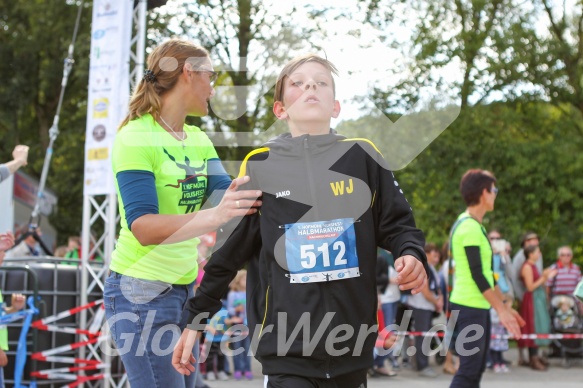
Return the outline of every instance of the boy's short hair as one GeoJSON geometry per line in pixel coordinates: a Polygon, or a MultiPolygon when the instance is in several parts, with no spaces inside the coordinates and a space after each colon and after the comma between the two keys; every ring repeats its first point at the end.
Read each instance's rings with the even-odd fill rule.
{"type": "Polygon", "coordinates": [[[479,204],[482,193],[485,188],[489,193],[492,185],[496,183],[496,178],[492,173],[486,170],[476,169],[470,169],[463,176],[460,183],[460,192],[464,201],[467,206],[473,206],[479,204]]]}
{"type": "MultiPolygon", "coordinates": [[[[297,57],[288,62],[281,71],[278,77],[275,87],[274,102],[282,101],[284,89],[284,82],[286,78],[302,65],[309,62],[315,62],[321,64],[326,68],[334,75],[338,76],[338,71],[335,65],[330,61],[315,54],[306,54],[297,57]]],[[[333,76],[332,78],[332,86],[335,94],[335,84],[333,76]]]]}

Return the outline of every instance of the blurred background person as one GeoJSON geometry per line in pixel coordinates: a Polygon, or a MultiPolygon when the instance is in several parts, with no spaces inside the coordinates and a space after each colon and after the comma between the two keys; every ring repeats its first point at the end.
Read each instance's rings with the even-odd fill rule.
{"type": "MultiPolygon", "coordinates": [[[[460,183],[460,193],[467,207],[465,211],[459,215],[452,229],[450,241],[452,256],[455,266],[455,281],[450,298],[451,310],[459,312],[453,332],[454,338],[472,325],[480,325],[486,334],[491,332],[490,307],[495,309],[501,322],[511,334],[518,337],[521,333],[520,326],[524,324],[520,316],[506,303],[500,290],[495,284],[492,268],[493,252],[487,236],[487,232],[482,223],[487,212],[493,211],[498,192],[495,176],[489,171],[478,169],[470,169],[464,174],[460,183]]],[[[478,351],[474,351],[470,354],[459,352],[460,366],[451,383],[450,388],[472,388],[479,387],[486,363],[490,340],[490,335],[482,335],[469,341],[466,337],[462,346],[454,340],[455,349],[462,348],[466,349],[473,348],[478,351]]]]}
{"type": "MultiPolygon", "coordinates": [[[[539,246],[539,240],[538,236],[535,232],[529,231],[524,234],[521,240],[521,248],[515,255],[512,260],[511,281],[514,293],[515,300],[518,302],[518,308],[520,311],[520,307],[525,291],[525,287],[521,277],[521,273],[522,267],[525,261],[524,249],[529,246],[539,246]]],[[[519,341],[518,354],[519,357],[518,361],[518,365],[523,366],[530,366],[530,363],[524,355],[524,350],[519,341]]],[[[542,273],[543,265],[543,259],[541,258],[536,264],[537,269],[539,274],[542,273]]]]}
{"type": "MultiPolygon", "coordinates": [[[[526,323],[523,329],[523,334],[549,334],[551,325],[545,290],[545,285],[546,281],[556,276],[558,270],[549,268],[545,269],[541,274],[538,270],[536,263],[542,260],[542,256],[538,246],[531,245],[524,248],[524,253],[526,260],[521,270],[521,276],[526,290],[521,303],[520,313],[526,323]]],[[[549,344],[550,340],[530,339],[522,339],[518,341],[520,346],[528,348],[529,356],[529,364],[532,369],[542,371],[546,370],[547,364],[545,360],[538,356],[538,346],[544,346],[549,344]]]]}
{"type": "Polygon", "coordinates": [[[13,174],[20,168],[27,165],[27,161],[28,157],[29,147],[25,145],[17,145],[12,152],[13,160],[0,165],[0,182],[1,182],[13,174]]]}
{"type": "Polygon", "coordinates": [[[573,257],[573,250],[568,246],[562,246],[557,250],[558,259],[555,263],[551,265],[551,269],[557,270],[557,274],[553,279],[549,279],[546,284],[548,288],[549,297],[556,295],[572,295],[578,283],[581,281],[582,277],[581,271],[578,265],[572,263],[573,257]]]}
{"type": "MultiPolygon", "coordinates": [[[[414,324],[414,330],[423,332],[430,331],[432,324],[432,320],[435,314],[441,312],[443,308],[443,297],[440,292],[439,277],[435,268],[440,260],[440,253],[436,245],[432,243],[425,244],[425,252],[427,256],[428,266],[428,281],[420,293],[408,296],[407,303],[412,310],[412,316],[414,324]]],[[[434,378],[439,375],[433,368],[429,366],[429,358],[425,350],[422,345],[429,342],[429,338],[424,336],[415,336],[415,346],[416,350],[415,357],[417,368],[420,376],[434,378]]]]}
{"type": "Polygon", "coordinates": [[[21,233],[25,236],[20,243],[6,253],[6,258],[19,258],[21,257],[40,256],[41,252],[39,248],[36,238],[38,235],[39,239],[42,235],[41,227],[37,227],[31,230],[29,227],[25,227],[21,233]]]}

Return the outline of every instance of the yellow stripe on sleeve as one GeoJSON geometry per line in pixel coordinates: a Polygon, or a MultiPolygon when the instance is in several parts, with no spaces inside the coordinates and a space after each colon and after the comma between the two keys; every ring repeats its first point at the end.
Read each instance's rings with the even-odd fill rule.
{"type": "Polygon", "coordinates": [[[238,177],[242,177],[246,175],[246,167],[248,159],[254,155],[258,154],[262,152],[268,152],[270,148],[266,147],[264,147],[254,150],[247,154],[247,155],[244,159],[240,167],[240,169],[238,177]]]}
{"type": "Polygon", "coordinates": [[[362,141],[370,144],[380,155],[384,157],[383,155],[373,142],[365,138],[353,138],[349,139],[344,139],[340,141],[362,141]]]}

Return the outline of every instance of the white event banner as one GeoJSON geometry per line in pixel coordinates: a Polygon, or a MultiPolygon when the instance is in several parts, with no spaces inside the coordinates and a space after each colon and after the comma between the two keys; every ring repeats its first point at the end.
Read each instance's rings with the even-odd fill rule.
{"type": "Polygon", "coordinates": [[[117,128],[127,113],[129,97],[129,74],[132,24],[133,0],[94,0],[92,20],[91,52],[88,91],[88,101],[85,152],[84,187],[84,195],[103,195],[115,193],[114,179],[111,164],[111,152],[117,128]]]}

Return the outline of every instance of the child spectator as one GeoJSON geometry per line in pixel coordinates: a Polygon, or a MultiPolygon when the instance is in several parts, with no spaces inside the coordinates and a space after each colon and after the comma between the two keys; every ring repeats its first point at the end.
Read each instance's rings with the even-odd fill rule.
{"type": "Polygon", "coordinates": [[[558,303],[558,308],[555,314],[554,323],[555,328],[559,330],[566,330],[574,327],[577,321],[577,318],[573,310],[574,300],[569,298],[565,296],[561,296],[558,303]]]}
{"type": "Polygon", "coordinates": [[[206,367],[207,373],[205,378],[209,381],[219,380],[224,381],[229,379],[228,375],[225,372],[225,362],[226,358],[221,349],[221,342],[225,341],[227,338],[225,334],[229,322],[227,309],[223,308],[215,314],[209,322],[206,329],[206,337],[205,344],[208,351],[208,356],[206,362],[206,367]]]}
{"type": "Polygon", "coordinates": [[[491,325],[491,334],[493,337],[490,342],[490,354],[494,372],[497,373],[506,373],[510,371],[503,360],[503,352],[508,351],[508,339],[497,337],[507,335],[507,332],[505,328],[502,324],[495,309],[490,309],[491,325]]]}
{"type": "MultiPolygon", "coordinates": [[[[235,277],[231,284],[231,290],[228,294],[227,301],[227,309],[232,324],[240,324],[247,325],[246,304],[246,284],[247,270],[240,270],[235,277]]],[[[235,353],[233,357],[234,365],[234,379],[241,380],[243,376],[249,380],[253,380],[253,375],[251,371],[251,358],[249,354],[250,344],[250,338],[248,332],[244,339],[232,342],[235,353]]],[[[233,335],[241,335],[242,333],[234,331],[233,335]]]]}

